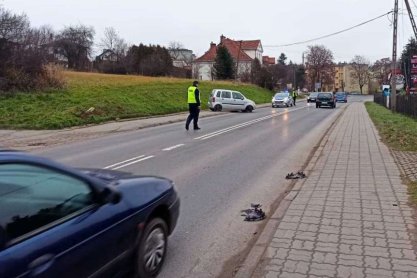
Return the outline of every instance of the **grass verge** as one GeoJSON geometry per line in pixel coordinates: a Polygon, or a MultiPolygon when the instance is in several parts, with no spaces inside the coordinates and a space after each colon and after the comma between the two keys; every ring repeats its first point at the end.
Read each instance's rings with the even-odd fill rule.
{"type": "Polygon", "coordinates": [[[408,190],[410,197],[411,202],[413,203],[416,208],[417,206],[417,181],[408,181],[408,190]]]}
{"type": "MultiPolygon", "coordinates": [[[[417,151],[417,120],[407,116],[398,113],[394,113],[384,107],[373,102],[366,102],[365,105],[371,118],[378,130],[383,140],[391,149],[399,151],[417,151]]],[[[417,207],[417,181],[412,181],[407,177],[403,177],[405,182],[408,186],[408,190],[410,201],[416,209],[417,207]]]]}
{"type": "MultiPolygon", "coordinates": [[[[169,114],[188,110],[186,91],[191,84],[193,80],[172,78],[157,78],[137,76],[97,74],[93,73],[65,72],[65,77],[68,85],[64,90],[43,92],[17,93],[11,96],[0,96],[0,128],[7,129],[58,129],[68,127],[100,123],[113,120],[169,114]]],[[[226,88],[242,92],[245,96],[259,104],[271,102],[272,92],[253,85],[228,82],[207,82],[200,82],[202,109],[207,109],[207,103],[210,92],[215,88],[226,88]]]]}
{"type": "Polygon", "coordinates": [[[382,106],[372,102],[366,102],[365,105],[370,116],[381,136],[384,143],[394,150],[403,151],[417,151],[417,120],[407,116],[398,113],[394,113],[382,106]]]}

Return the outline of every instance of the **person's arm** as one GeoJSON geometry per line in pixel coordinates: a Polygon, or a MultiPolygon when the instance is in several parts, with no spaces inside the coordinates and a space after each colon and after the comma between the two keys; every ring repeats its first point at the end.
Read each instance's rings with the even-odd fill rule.
{"type": "Polygon", "coordinates": [[[200,97],[200,93],[198,89],[196,89],[195,92],[195,97],[197,104],[197,106],[201,106],[200,97]]]}

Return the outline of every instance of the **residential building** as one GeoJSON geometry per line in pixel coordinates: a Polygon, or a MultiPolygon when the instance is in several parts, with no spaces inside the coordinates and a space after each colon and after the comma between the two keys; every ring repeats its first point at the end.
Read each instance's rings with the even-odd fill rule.
{"type": "Polygon", "coordinates": [[[100,55],[96,56],[96,61],[105,61],[116,62],[118,61],[118,57],[114,50],[108,49],[104,49],[102,53],[100,55]]]}
{"type": "Polygon", "coordinates": [[[267,65],[274,65],[276,64],[275,57],[263,56],[262,59],[262,64],[267,65]]]}
{"type": "MultiPolygon", "coordinates": [[[[236,63],[238,77],[250,73],[253,61],[257,58],[262,65],[263,61],[263,48],[260,40],[233,40],[221,35],[219,45],[211,41],[209,50],[205,52],[205,54],[195,60],[192,67],[193,77],[202,80],[215,80],[214,69],[214,65],[217,53],[217,50],[220,45],[225,46],[236,63]]],[[[272,57],[268,57],[268,64],[269,64],[276,59],[272,57]]]]}
{"type": "MultiPolygon", "coordinates": [[[[335,72],[334,85],[331,89],[335,91],[356,92],[360,92],[360,87],[357,80],[353,77],[352,76],[354,72],[354,70],[351,64],[344,63],[340,63],[336,65],[335,66],[335,72]]],[[[369,92],[369,82],[367,82],[363,87],[363,93],[366,94],[369,92]]]]}

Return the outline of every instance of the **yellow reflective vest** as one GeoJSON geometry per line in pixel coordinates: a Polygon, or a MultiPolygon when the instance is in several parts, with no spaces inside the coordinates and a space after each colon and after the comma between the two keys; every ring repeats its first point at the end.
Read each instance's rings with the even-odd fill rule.
{"type": "Polygon", "coordinates": [[[197,101],[195,97],[195,90],[198,88],[194,86],[190,86],[188,89],[188,102],[189,104],[196,103],[197,103],[197,101]]]}

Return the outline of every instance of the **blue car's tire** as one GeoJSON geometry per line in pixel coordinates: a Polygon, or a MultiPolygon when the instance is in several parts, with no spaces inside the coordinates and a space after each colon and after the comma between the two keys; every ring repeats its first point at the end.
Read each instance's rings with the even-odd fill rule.
{"type": "Polygon", "coordinates": [[[135,262],[136,277],[147,278],[156,277],[160,271],[162,267],[165,260],[167,248],[168,228],[164,220],[160,218],[154,218],[147,224],[140,239],[137,249],[137,252],[135,262]]]}

